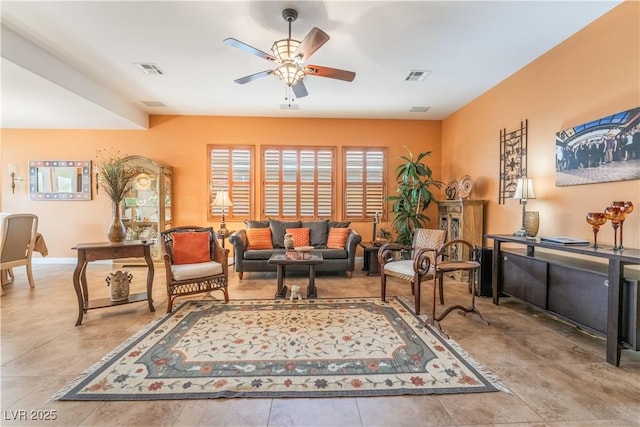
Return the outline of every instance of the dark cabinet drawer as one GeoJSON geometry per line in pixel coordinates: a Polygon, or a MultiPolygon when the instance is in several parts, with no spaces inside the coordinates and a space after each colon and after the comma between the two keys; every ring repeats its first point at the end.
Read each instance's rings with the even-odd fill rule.
{"type": "Polygon", "coordinates": [[[501,265],[502,291],[507,294],[515,297],[545,309],[547,308],[547,263],[533,258],[525,257],[505,252],[501,252],[501,265]]]}

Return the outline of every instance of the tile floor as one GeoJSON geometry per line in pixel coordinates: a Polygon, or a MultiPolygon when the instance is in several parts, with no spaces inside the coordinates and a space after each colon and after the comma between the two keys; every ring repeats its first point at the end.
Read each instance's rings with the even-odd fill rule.
{"type": "MultiPolygon", "coordinates": [[[[145,302],[98,310],[89,311],[80,327],[74,327],[78,308],[72,285],[73,265],[35,265],[36,289],[28,289],[24,268],[16,268],[16,282],[5,287],[1,302],[1,408],[0,425],[43,426],[480,426],[640,426],[640,353],[624,349],[620,369],[604,362],[605,341],[531,309],[510,298],[503,299],[500,306],[494,306],[488,298],[480,298],[477,305],[490,325],[485,325],[472,316],[448,315],[443,325],[453,339],[498,377],[512,392],[453,395],[303,399],[233,399],[136,402],[46,402],[52,395],[119,344],[165,311],[164,272],[160,265],[156,270],[154,286],[155,313],[150,313],[145,302]],[[56,420],[36,420],[37,416],[55,414],[56,420]]],[[[379,278],[367,276],[358,270],[350,280],[340,275],[318,275],[319,297],[379,296],[379,278]]],[[[232,278],[230,290],[231,299],[272,298],[275,292],[275,274],[246,273],[243,281],[232,278]]],[[[91,298],[109,296],[104,280],[112,267],[102,264],[91,264],[88,269],[91,298]]],[[[447,300],[468,298],[465,285],[449,280],[446,292],[447,300]]],[[[410,296],[410,291],[404,282],[389,282],[388,295],[410,296]]],[[[144,288],[143,268],[128,268],[134,275],[133,291],[144,288]]],[[[427,312],[430,299],[428,285],[423,292],[422,311],[427,312]]],[[[292,278],[289,283],[302,282],[302,278],[292,278]]]]}

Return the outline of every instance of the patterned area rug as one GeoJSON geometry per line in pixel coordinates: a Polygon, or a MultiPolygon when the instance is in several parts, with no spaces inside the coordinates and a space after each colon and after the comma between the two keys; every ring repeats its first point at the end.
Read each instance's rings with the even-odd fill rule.
{"type": "Polygon", "coordinates": [[[397,299],[384,303],[376,298],[355,298],[351,299],[281,300],[258,300],[232,301],[227,304],[213,301],[189,301],[138,333],[57,394],[51,400],[138,400],[237,397],[305,397],[370,396],[412,394],[433,394],[507,391],[498,381],[489,375],[453,341],[445,339],[415,316],[403,300],[397,299]]]}

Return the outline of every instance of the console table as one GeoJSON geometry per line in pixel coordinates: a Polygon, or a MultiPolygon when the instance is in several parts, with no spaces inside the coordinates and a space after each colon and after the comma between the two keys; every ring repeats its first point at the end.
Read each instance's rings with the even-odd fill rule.
{"type": "MultiPolygon", "coordinates": [[[[500,235],[488,234],[484,236],[493,240],[493,266],[492,285],[493,301],[497,306],[503,289],[503,279],[501,273],[501,256],[503,256],[501,245],[506,243],[526,246],[526,254],[524,258],[532,261],[536,259],[535,248],[543,248],[555,251],[576,254],[587,257],[607,260],[608,264],[606,274],[608,281],[608,287],[606,291],[606,309],[606,324],[604,333],[606,337],[606,361],[615,366],[619,366],[622,346],[622,322],[623,300],[624,269],[625,265],[640,265],[640,250],[627,248],[622,251],[613,251],[611,246],[600,245],[597,249],[592,246],[585,246],[565,245],[545,242],[541,242],[539,238],[532,239],[510,235],[500,235]]],[[[546,302],[547,294],[541,295],[539,291],[534,290],[530,294],[532,303],[540,306],[542,301],[546,302]]],[[[549,280],[545,271],[532,273],[532,277],[539,277],[541,281],[549,280]]],[[[589,272],[589,267],[587,267],[576,271],[589,272]]],[[[523,286],[528,286],[527,282],[523,286]]],[[[635,298],[639,298],[636,293],[635,298]]],[[[595,301],[587,301],[591,303],[595,301]]]]}
{"type": "Polygon", "coordinates": [[[83,315],[87,310],[114,306],[143,301],[147,300],[151,312],[155,311],[152,298],[152,287],[154,275],[154,268],[151,256],[150,249],[152,242],[142,241],[127,241],[120,243],[80,243],[71,249],[78,250],[78,261],[73,276],[73,281],[78,303],[78,317],[75,326],[82,325],[83,315]],[[147,275],[146,292],[130,294],[128,300],[114,302],[107,298],[89,300],[86,273],[86,269],[88,262],[100,260],[120,259],[123,258],[144,258],[148,267],[147,275]]]}

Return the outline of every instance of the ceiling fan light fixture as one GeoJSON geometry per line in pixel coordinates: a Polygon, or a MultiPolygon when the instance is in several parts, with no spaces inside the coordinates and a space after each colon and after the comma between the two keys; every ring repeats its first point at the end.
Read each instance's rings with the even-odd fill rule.
{"type": "Polygon", "coordinates": [[[302,69],[292,63],[285,63],[279,67],[274,70],[273,74],[280,78],[286,85],[290,87],[299,81],[303,79],[306,75],[302,69]]]}
{"type": "Polygon", "coordinates": [[[295,61],[293,54],[297,49],[300,43],[299,41],[292,39],[283,39],[277,41],[273,44],[271,49],[273,54],[276,58],[279,63],[282,64],[295,61]]]}

